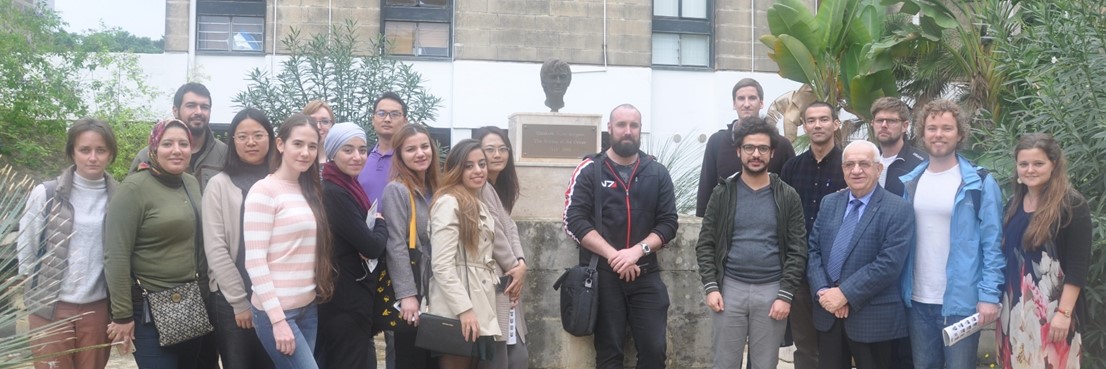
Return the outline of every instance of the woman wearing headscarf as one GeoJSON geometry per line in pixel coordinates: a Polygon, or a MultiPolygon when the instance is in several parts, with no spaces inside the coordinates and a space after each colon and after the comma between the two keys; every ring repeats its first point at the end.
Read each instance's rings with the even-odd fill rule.
{"type": "Polygon", "coordinates": [[[373,304],[380,270],[377,266],[385,251],[388,233],[384,220],[379,213],[370,214],[371,203],[356,179],[366,161],[368,150],[366,135],[362,128],[353,123],[342,123],[332,126],[323,147],[328,161],[323,167],[323,198],[332,240],[332,263],[338,272],[331,301],[319,305],[319,335],[316,356],[321,368],[376,368],[375,352],[370,350],[368,356],[365,349],[373,346],[373,334],[381,329],[372,325],[373,304]],[[367,221],[372,218],[374,224],[370,227],[367,221]]]}
{"type": "Polygon", "coordinates": [[[135,360],[139,368],[180,369],[196,368],[200,345],[199,339],[193,339],[165,347],[159,346],[159,335],[142,289],[152,293],[167,290],[196,281],[199,252],[197,248],[200,211],[200,187],[196,178],[187,173],[191,155],[191,136],[186,123],[173,119],[157,122],[148,139],[150,161],[140,163],[136,172],[126,177],[110,200],[104,225],[105,271],[111,304],[111,322],[108,326],[108,337],[126,351],[133,347],[135,360]]]}
{"type": "Polygon", "coordinates": [[[258,109],[248,108],[239,112],[232,120],[229,131],[233,146],[228,151],[222,172],[212,177],[204,191],[202,211],[205,215],[202,220],[204,242],[210,277],[209,286],[212,293],[209,299],[210,313],[213,318],[219,354],[224,369],[272,368],[273,364],[264,350],[253,328],[250,300],[251,286],[245,267],[245,258],[242,222],[244,198],[253,184],[268,175],[271,154],[275,152],[275,139],[270,121],[266,115],[258,109]]]}

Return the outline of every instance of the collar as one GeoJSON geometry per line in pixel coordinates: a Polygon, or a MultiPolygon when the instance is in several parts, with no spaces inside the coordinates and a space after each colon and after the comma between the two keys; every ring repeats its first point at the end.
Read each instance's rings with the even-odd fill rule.
{"type": "MultiPolygon", "coordinates": [[[[870,201],[872,197],[876,192],[879,188],[878,184],[877,186],[873,188],[870,192],[859,199],[863,205],[861,206],[866,206],[870,201]]],[[[857,199],[852,192],[847,189],[845,190],[848,191],[849,202],[857,199]]]]}

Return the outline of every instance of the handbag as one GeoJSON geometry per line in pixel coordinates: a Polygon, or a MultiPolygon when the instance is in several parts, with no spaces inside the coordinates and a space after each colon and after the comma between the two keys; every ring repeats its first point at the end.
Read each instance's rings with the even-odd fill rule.
{"type": "MultiPolygon", "coordinates": [[[[491,360],[494,355],[494,338],[485,336],[478,336],[476,341],[472,342],[466,341],[462,329],[462,325],[459,319],[428,313],[420,313],[415,342],[415,346],[433,352],[458,356],[472,357],[484,361],[491,360]]],[[[465,247],[459,244],[464,262],[465,272],[465,289],[471,301],[471,291],[469,287],[469,275],[467,260],[467,253],[465,247]]],[[[426,306],[430,303],[428,299],[426,306]]]]}
{"type": "Polygon", "coordinates": [[[159,336],[159,344],[162,348],[208,334],[214,330],[207,313],[201,294],[198,282],[194,280],[167,290],[156,292],[149,292],[138,282],[150,310],[154,324],[159,336]]]}
{"type": "MultiPolygon", "coordinates": [[[[389,266],[383,262],[377,267],[381,270],[377,279],[376,295],[374,299],[373,310],[373,333],[383,330],[394,331],[398,330],[414,331],[415,327],[402,320],[399,312],[394,307],[396,300],[389,269],[398,266],[389,266]]],[[[424,275],[426,260],[424,260],[423,253],[416,248],[417,235],[415,205],[413,194],[409,194],[409,207],[410,211],[408,233],[408,254],[417,291],[417,297],[423,296],[428,288],[423,284],[430,279],[424,275]]]]}
{"type": "MultiPolygon", "coordinates": [[[[560,309],[563,329],[574,336],[581,337],[593,334],[598,313],[598,280],[599,276],[596,268],[598,263],[598,256],[592,252],[588,265],[579,265],[568,268],[553,285],[554,290],[560,290],[560,309]]],[[[595,212],[594,219],[596,231],[602,234],[600,230],[602,223],[602,202],[600,198],[602,191],[600,185],[602,167],[596,166],[594,182],[595,212]]]]}

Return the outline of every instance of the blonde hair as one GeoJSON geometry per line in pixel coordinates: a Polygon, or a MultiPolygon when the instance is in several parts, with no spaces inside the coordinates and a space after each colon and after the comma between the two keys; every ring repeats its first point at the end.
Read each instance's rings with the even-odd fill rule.
{"type": "Polygon", "coordinates": [[[457,215],[459,226],[459,235],[458,242],[471,253],[477,252],[480,238],[480,211],[481,201],[474,192],[464,186],[463,172],[468,155],[475,150],[483,154],[479,141],[471,139],[465,139],[454,145],[446,158],[444,176],[441,187],[435,194],[435,204],[444,194],[454,197],[458,203],[457,215]]]}

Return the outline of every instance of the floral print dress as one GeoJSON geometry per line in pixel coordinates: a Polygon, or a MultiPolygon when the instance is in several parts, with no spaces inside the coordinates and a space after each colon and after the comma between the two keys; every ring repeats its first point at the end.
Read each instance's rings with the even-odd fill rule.
{"type": "Polygon", "coordinates": [[[999,361],[1005,369],[1051,369],[1080,368],[1082,323],[1078,314],[1072,314],[1071,331],[1066,340],[1058,342],[1046,342],[1051,320],[1057,309],[1064,283],[1064,272],[1061,267],[1055,243],[1049,242],[1047,246],[1028,251],[1022,247],[1023,236],[1033,215],[1023,211],[1021,204],[1016,204],[1017,210],[1004,227],[1003,253],[1006,259],[1005,284],[996,342],[999,346],[999,361]]]}

